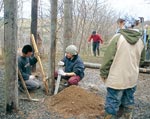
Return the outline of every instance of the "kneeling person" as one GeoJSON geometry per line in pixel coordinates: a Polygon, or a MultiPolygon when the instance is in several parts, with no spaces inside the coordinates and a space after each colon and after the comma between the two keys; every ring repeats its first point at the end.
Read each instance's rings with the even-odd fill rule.
{"type": "Polygon", "coordinates": [[[18,67],[26,84],[28,90],[32,90],[40,88],[40,83],[38,79],[33,75],[31,73],[31,66],[35,64],[36,64],[37,60],[35,57],[31,57],[33,50],[31,46],[32,45],[25,45],[22,49],[22,55],[18,57],[18,67]]]}
{"type": "MultiPolygon", "coordinates": [[[[66,54],[64,58],[58,63],[60,63],[64,65],[64,70],[58,70],[58,74],[59,74],[63,77],[61,78],[67,80],[67,84],[68,86],[71,85],[78,85],[78,83],[84,76],[84,65],[82,60],[78,54],[78,51],[76,46],[74,45],[69,45],[66,49],[66,54]]],[[[56,73],[55,78],[57,78],[57,74],[56,73]]]]}

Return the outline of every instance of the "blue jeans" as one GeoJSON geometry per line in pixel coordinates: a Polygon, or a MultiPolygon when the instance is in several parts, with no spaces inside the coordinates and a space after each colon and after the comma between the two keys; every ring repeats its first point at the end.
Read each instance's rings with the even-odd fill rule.
{"type": "Polygon", "coordinates": [[[126,89],[118,90],[110,88],[107,88],[107,93],[105,105],[105,111],[110,114],[115,115],[116,115],[118,111],[120,106],[126,107],[130,107],[134,105],[134,93],[136,90],[136,85],[135,87],[126,89]]]}
{"type": "Polygon", "coordinates": [[[149,47],[146,51],[146,60],[150,60],[150,50],[149,47]]]}
{"type": "Polygon", "coordinates": [[[100,43],[98,42],[93,42],[93,52],[95,57],[96,55],[96,49],[97,51],[97,55],[99,55],[99,51],[100,53],[99,48],[100,43]]]}

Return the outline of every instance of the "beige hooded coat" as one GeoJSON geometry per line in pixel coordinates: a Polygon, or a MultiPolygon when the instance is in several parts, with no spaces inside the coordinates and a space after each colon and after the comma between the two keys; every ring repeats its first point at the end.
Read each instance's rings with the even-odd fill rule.
{"type": "Polygon", "coordinates": [[[124,89],[131,88],[137,85],[138,77],[139,73],[139,69],[140,61],[143,62],[144,60],[145,53],[144,52],[144,44],[142,40],[141,41],[141,36],[139,32],[133,30],[129,30],[125,29],[124,30],[120,30],[120,33],[114,36],[110,42],[110,44],[107,49],[105,54],[104,61],[101,68],[100,69],[101,73],[101,77],[106,79],[105,83],[107,87],[109,87],[115,89],[124,89]]]}

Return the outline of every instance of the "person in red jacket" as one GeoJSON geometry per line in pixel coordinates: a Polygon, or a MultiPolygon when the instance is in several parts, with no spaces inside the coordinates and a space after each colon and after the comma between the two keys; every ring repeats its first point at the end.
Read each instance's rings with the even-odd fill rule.
{"type": "Polygon", "coordinates": [[[96,51],[97,49],[97,54],[99,57],[100,50],[99,49],[100,43],[103,43],[103,41],[100,35],[95,33],[97,32],[95,31],[93,31],[92,34],[88,40],[88,42],[92,42],[90,41],[93,40],[93,45],[92,43],[93,47],[93,53],[95,57],[96,55],[96,51]]]}

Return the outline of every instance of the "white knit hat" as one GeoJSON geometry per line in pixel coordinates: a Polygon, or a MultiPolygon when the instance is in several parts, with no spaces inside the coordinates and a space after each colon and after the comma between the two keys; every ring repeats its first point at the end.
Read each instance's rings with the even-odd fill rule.
{"type": "Polygon", "coordinates": [[[77,47],[74,45],[70,45],[66,48],[66,52],[72,54],[73,55],[77,55],[78,53],[77,47]]]}

